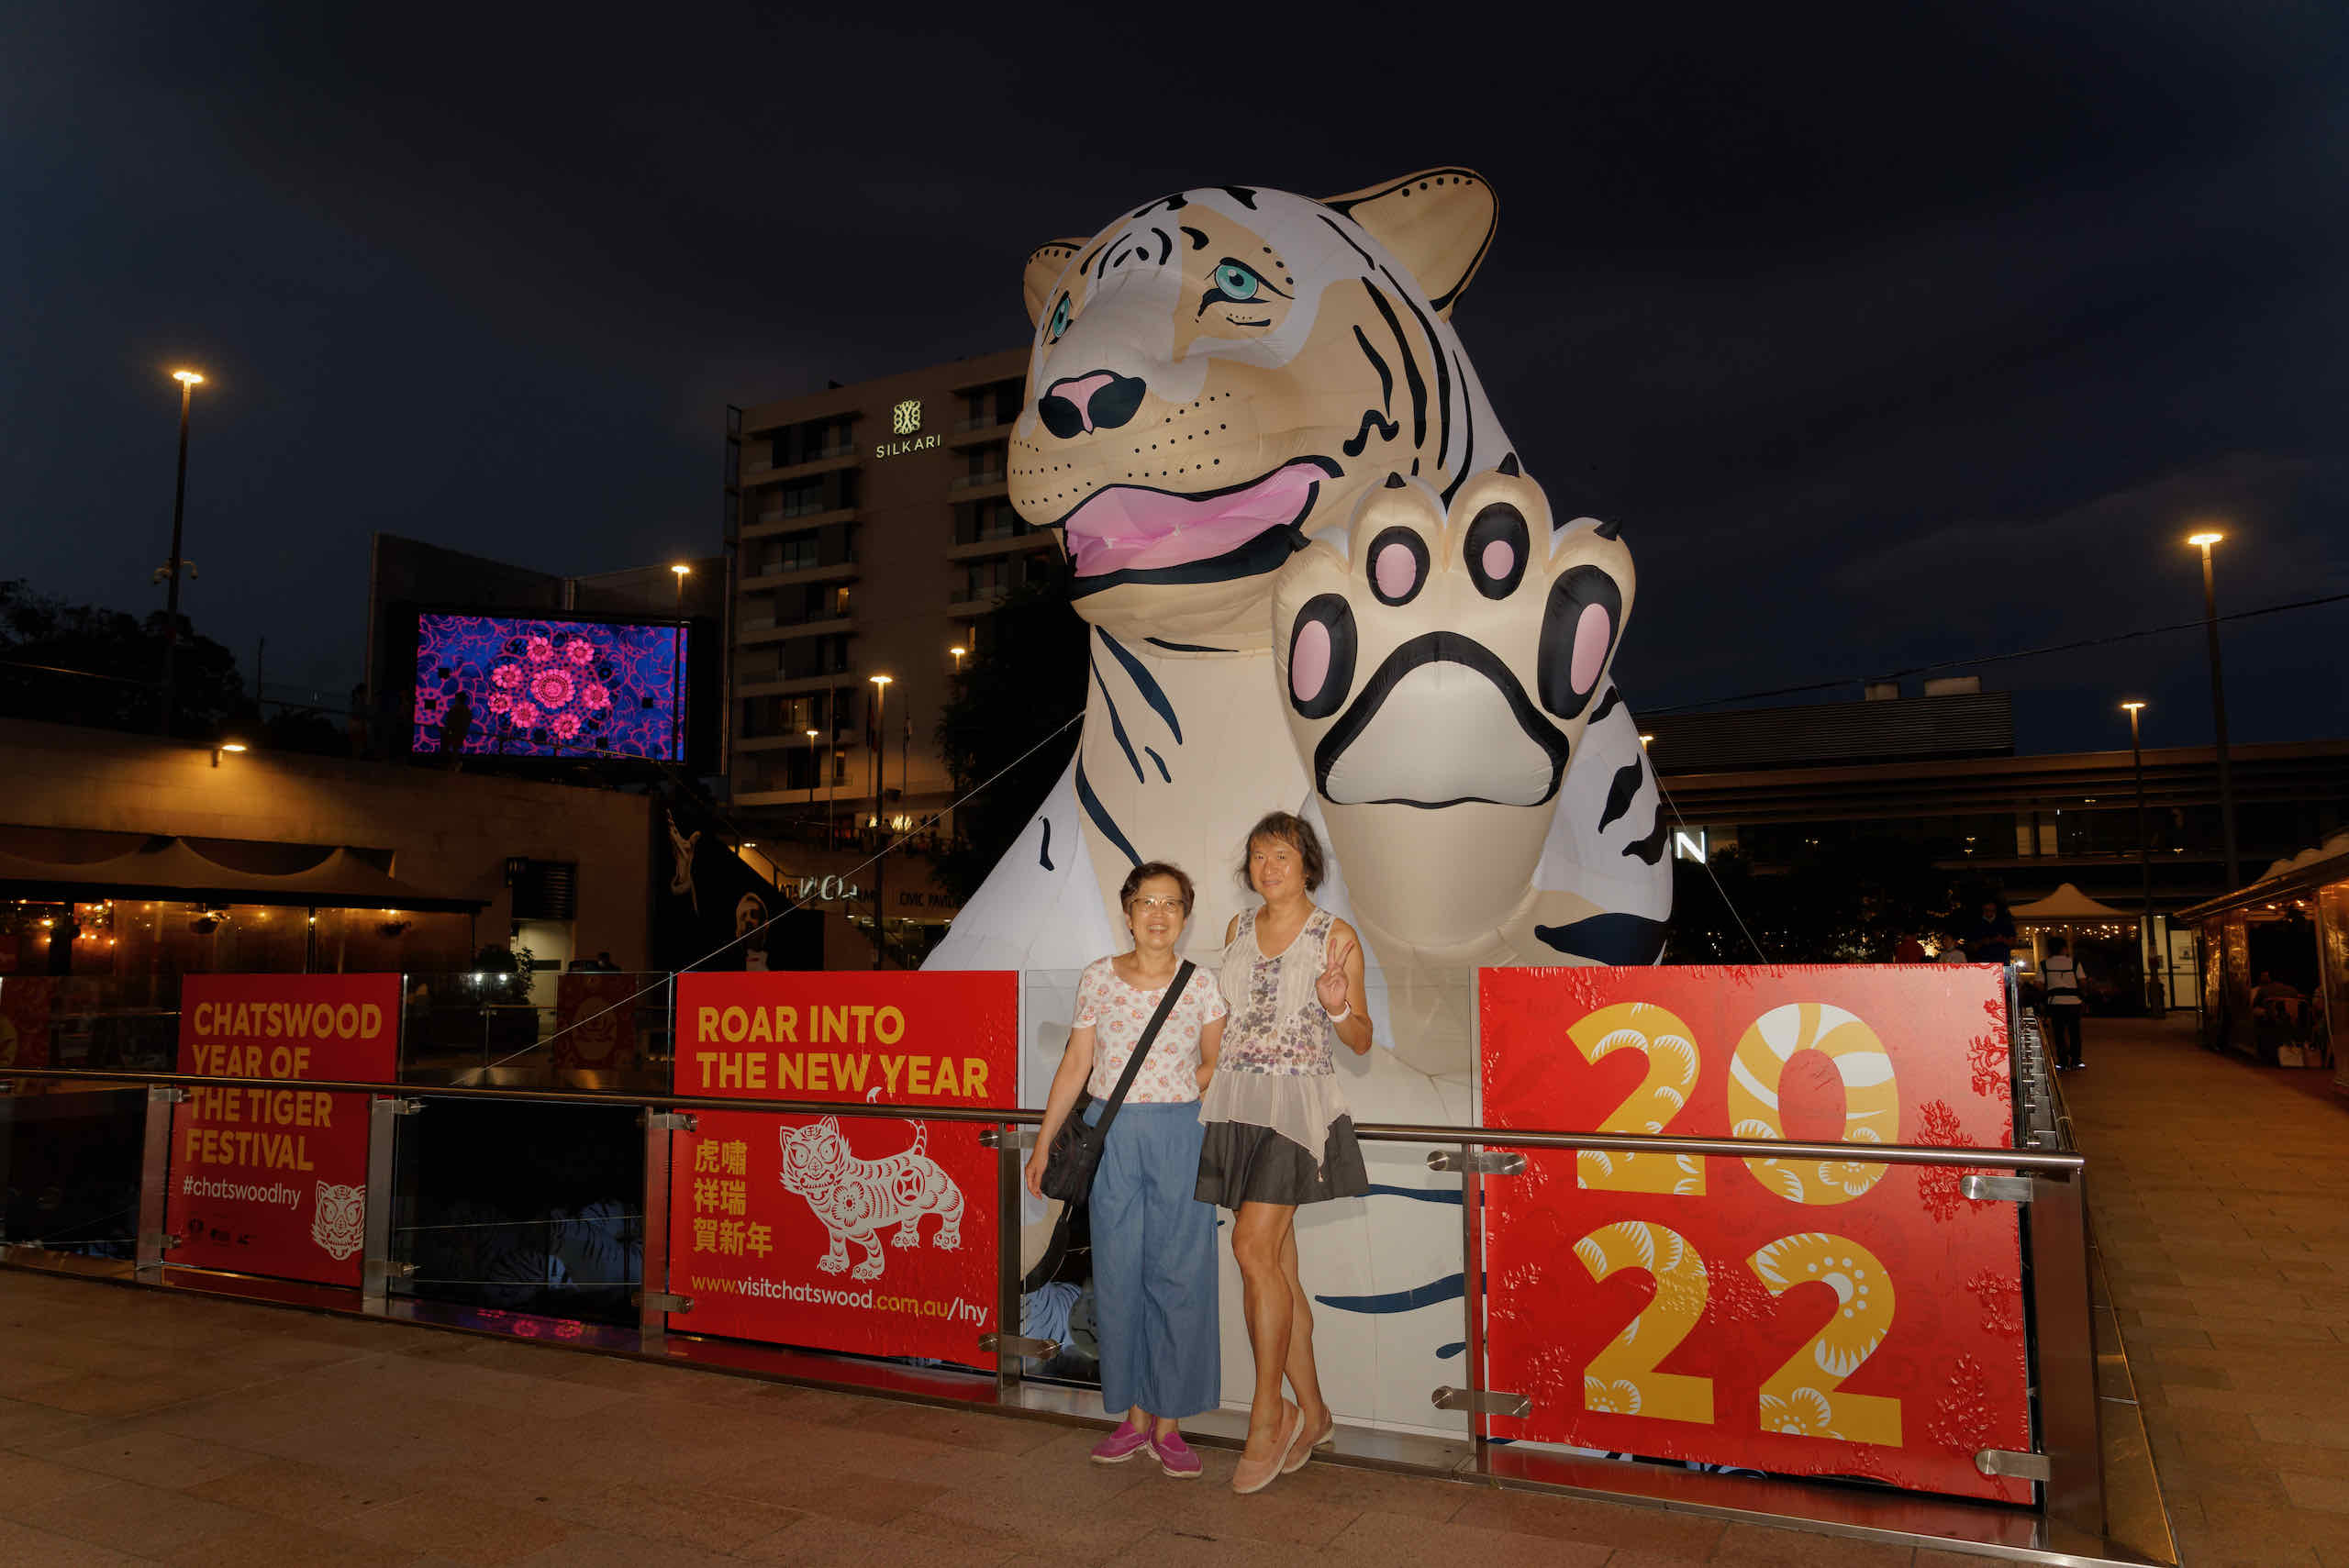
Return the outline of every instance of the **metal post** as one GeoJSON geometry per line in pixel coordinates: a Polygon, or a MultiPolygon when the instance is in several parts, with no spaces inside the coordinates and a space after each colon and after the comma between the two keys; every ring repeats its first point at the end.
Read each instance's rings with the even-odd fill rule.
{"type": "Polygon", "coordinates": [[[649,1351],[664,1347],[669,1290],[671,1131],[656,1107],[645,1108],[644,1180],[642,1204],[642,1257],[640,1284],[640,1345],[649,1351]]]}
{"type": "Polygon", "coordinates": [[[2157,1018],[2166,1010],[2166,992],[2154,972],[2154,933],[2146,800],[2143,768],[2140,721],[2141,702],[2126,705],[2130,718],[2136,798],[2137,829],[2140,840],[2142,895],[2140,927],[2140,949],[2147,1002],[2157,1018]]]}
{"type": "Polygon", "coordinates": [[[145,1283],[156,1283],[171,1241],[164,1233],[173,1106],[186,1098],[186,1090],[162,1085],[149,1086],[143,1136],[135,1262],[135,1274],[145,1283]]]}
{"type": "Polygon", "coordinates": [[[2042,1491],[2043,1508],[2049,1519],[2101,1539],[2105,1527],[2100,1427],[2087,1253],[2086,1171],[2065,1180],[2037,1173],[2029,1177],[2033,1195],[2022,1216],[2031,1262],[2031,1302],[2040,1414],[2039,1451],[2046,1456],[2050,1472],[2042,1491]]]}
{"type": "Polygon", "coordinates": [[[1468,1382],[1468,1425],[1474,1473],[1480,1476],[1490,1473],[1489,1419],[1482,1398],[1487,1385],[1483,1330],[1485,1283],[1481,1253],[1481,1177],[1475,1168],[1475,1145],[1463,1144],[1461,1164],[1463,1237],[1464,1371],[1468,1382]]]}
{"type": "Polygon", "coordinates": [[[2214,573],[2210,541],[2201,543],[2202,575],[2205,596],[2206,633],[2210,671],[2213,717],[2227,891],[2232,892],[2241,884],[2219,632],[2215,608],[2214,573]]]}
{"type": "Polygon", "coordinates": [[[874,970],[883,969],[885,948],[885,889],[886,841],[881,839],[885,788],[884,764],[885,746],[885,684],[876,682],[872,746],[875,841],[881,846],[874,858],[874,970]]]}
{"type": "Polygon", "coordinates": [[[183,398],[178,438],[177,473],[168,575],[166,616],[167,619],[158,734],[168,737],[175,708],[174,670],[183,541],[185,484],[193,380],[182,378],[183,398]]]}
{"type": "Polygon", "coordinates": [[[393,1271],[391,1246],[396,1129],[400,1117],[400,1102],[393,1096],[370,1097],[367,1184],[363,1225],[364,1244],[362,1289],[362,1311],[373,1315],[383,1315],[388,1308],[388,1282],[393,1271]]]}
{"type": "MultiPolygon", "coordinates": [[[[998,1263],[995,1331],[1006,1341],[1022,1334],[1021,1213],[1023,1153],[1019,1125],[1003,1123],[997,1129],[999,1140],[996,1155],[998,1234],[997,1246],[998,1263]]],[[[1003,1348],[997,1353],[997,1403],[1016,1406],[1019,1401],[1024,1360],[1018,1349],[1003,1348]]]]}

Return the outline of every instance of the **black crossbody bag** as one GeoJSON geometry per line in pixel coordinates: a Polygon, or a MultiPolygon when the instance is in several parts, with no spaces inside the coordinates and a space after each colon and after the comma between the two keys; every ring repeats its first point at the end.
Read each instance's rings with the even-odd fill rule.
{"type": "Polygon", "coordinates": [[[1191,961],[1184,960],[1140,1039],[1106,1104],[1098,1123],[1088,1127],[1083,1117],[1092,1099],[1083,1091],[1052,1141],[1040,1184],[1046,1195],[1072,1205],[1086,1200],[1111,1126],[1162,1028],[1186,989],[1196,967],[1191,961]]]}

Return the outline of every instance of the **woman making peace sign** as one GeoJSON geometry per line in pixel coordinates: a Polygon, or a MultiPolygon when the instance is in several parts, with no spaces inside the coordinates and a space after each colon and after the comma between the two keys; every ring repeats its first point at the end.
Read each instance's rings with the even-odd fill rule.
{"type": "Polygon", "coordinates": [[[1233,1489],[1248,1494],[1302,1466],[1335,1429],[1317,1380],[1309,1300],[1299,1280],[1294,1221],[1297,1205],[1365,1194],[1369,1184],[1331,1056],[1332,1037],[1360,1055],[1372,1046],[1360,946],[1351,928],[1310,902],[1326,863],[1316,831],[1294,814],[1276,812],[1264,817],[1251,832],[1243,877],[1264,903],[1230,922],[1218,983],[1232,1013],[1214,1076],[1202,1101],[1203,1142],[1196,1196],[1234,1211],[1233,1249],[1242,1276],[1244,1314],[1257,1370],[1247,1446],[1233,1475],[1233,1489]],[[1297,1399],[1292,1405],[1280,1395],[1284,1375],[1297,1399]]]}

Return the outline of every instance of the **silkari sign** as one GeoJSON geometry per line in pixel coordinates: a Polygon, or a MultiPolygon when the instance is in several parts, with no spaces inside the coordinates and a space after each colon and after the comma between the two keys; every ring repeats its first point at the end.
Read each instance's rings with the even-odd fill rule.
{"type": "Polygon", "coordinates": [[[922,406],[919,399],[907,399],[896,404],[892,411],[892,432],[900,439],[878,443],[874,450],[876,460],[939,447],[941,442],[941,435],[935,432],[921,434],[922,406]]]}

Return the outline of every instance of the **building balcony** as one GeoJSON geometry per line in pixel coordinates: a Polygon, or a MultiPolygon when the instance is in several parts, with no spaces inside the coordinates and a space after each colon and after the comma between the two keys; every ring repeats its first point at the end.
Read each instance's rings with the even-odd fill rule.
{"type": "Polygon", "coordinates": [[[963,420],[955,423],[946,443],[951,447],[961,448],[1007,437],[1013,431],[1017,419],[996,419],[990,416],[974,420],[963,420]]]}
{"type": "Polygon", "coordinates": [[[1006,471],[997,470],[984,473],[958,475],[951,482],[950,492],[957,496],[1007,489],[1008,476],[1006,471]]]}
{"type": "Polygon", "coordinates": [[[1026,532],[1003,534],[948,547],[947,557],[950,561],[982,559],[1041,549],[1056,548],[1052,535],[1048,530],[1031,529],[1026,532]]]}
{"type": "MultiPolygon", "coordinates": [[[[738,618],[734,629],[734,642],[737,647],[773,644],[801,637],[824,633],[853,631],[855,624],[852,617],[828,617],[818,619],[779,621],[764,618],[738,618]]],[[[807,573],[796,574],[790,581],[827,581],[826,574],[853,572],[852,564],[839,567],[816,569],[807,573]]]]}
{"type": "Polygon", "coordinates": [[[838,469],[853,466],[858,459],[859,449],[851,445],[829,450],[818,456],[798,463],[777,466],[746,458],[740,468],[739,484],[744,489],[822,474],[838,469]]]}
{"type": "Polygon", "coordinates": [[[785,516],[776,512],[756,517],[746,512],[740,537],[745,540],[778,536],[838,523],[855,521],[858,508],[851,506],[785,516]]]}

